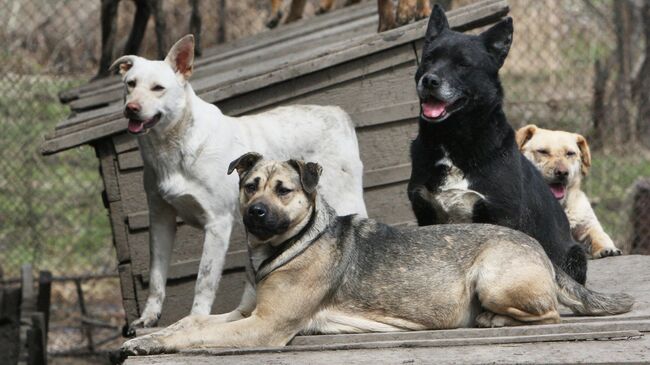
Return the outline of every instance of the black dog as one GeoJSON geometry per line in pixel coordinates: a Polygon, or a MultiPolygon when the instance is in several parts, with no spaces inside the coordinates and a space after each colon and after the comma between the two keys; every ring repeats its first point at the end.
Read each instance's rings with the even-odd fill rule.
{"type": "Polygon", "coordinates": [[[539,172],[520,152],[515,142],[515,134],[502,109],[503,92],[498,75],[510,48],[513,33],[512,18],[507,18],[479,35],[468,35],[450,30],[444,11],[437,5],[430,16],[420,64],[415,77],[421,108],[419,120],[419,134],[411,145],[412,171],[407,193],[420,226],[459,221],[458,215],[465,209],[465,218],[468,222],[497,224],[519,230],[535,238],[541,243],[550,259],[583,285],[586,279],[586,255],[582,247],[572,239],[568,220],[561,206],[552,195],[539,172]]]}

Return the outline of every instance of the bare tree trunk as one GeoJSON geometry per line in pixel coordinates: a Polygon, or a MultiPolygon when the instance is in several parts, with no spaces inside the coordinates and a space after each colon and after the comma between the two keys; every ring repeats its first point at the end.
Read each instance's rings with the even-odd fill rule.
{"type": "Polygon", "coordinates": [[[617,43],[616,54],[616,59],[618,66],[618,72],[615,91],[617,103],[616,104],[617,141],[624,144],[633,143],[635,139],[636,123],[636,119],[632,117],[632,98],[630,85],[631,79],[631,41],[633,29],[632,24],[631,3],[627,0],[614,1],[614,21],[616,32],[616,39],[617,43]]]}
{"type": "Polygon", "coordinates": [[[190,22],[189,27],[189,33],[193,34],[195,39],[195,56],[201,56],[202,52],[201,43],[201,27],[202,21],[201,17],[200,8],[201,0],[190,0],[191,12],[190,22]]]}
{"type": "Polygon", "coordinates": [[[596,60],[594,67],[594,73],[595,73],[593,90],[592,111],[593,132],[590,138],[590,145],[594,148],[601,148],[604,144],[604,138],[607,134],[605,130],[603,130],[608,116],[606,112],[608,108],[606,106],[607,102],[606,97],[606,88],[609,77],[610,57],[606,61],[596,60]]]}
{"type": "Polygon", "coordinates": [[[95,78],[100,78],[109,75],[109,68],[113,60],[113,54],[115,42],[117,23],[117,15],[119,0],[101,0],[101,35],[102,37],[101,52],[99,67],[95,78]]]}
{"type": "Polygon", "coordinates": [[[650,148],[650,1],[646,0],[642,9],[641,14],[643,25],[643,34],[645,41],[645,50],[642,65],[632,86],[632,93],[636,102],[638,110],[638,114],[636,126],[636,132],[638,136],[638,140],[650,148]]]}
{"type": "Polygon", "coordinates": [[[225,43],[226,39],[226,15],[227,9],[226,4],[226,0],[219,0],[218,17],[217,39],[217,43],[220,44],[225,43]]]}
{"type": "Polygon", "coordinates": [[[136,7],[136,11],[134,15],[132,26],[128,39],[124,48],[124,54],[131,54],[135,55],[139,54],[141,46],[146,30],[147,24],[151,14],[151,9],[145,0],[135,0],[136,7]]]}

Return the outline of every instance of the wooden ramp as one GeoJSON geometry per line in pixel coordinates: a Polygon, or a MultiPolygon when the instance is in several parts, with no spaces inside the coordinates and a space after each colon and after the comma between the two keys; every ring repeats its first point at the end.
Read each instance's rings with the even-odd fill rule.
{"type": "Polygon", "coordinates": [[[595,317],[575,317],[567,310],[563,311],[563,323],[555,325],[529,326],[487,329],[476,328],[433,331],[419,331],[399,333],[377,333],[346,335],[298,336],[287,346],[279,348],[213,349],[166,355],[131,357],[124,362],[129,365],[170,364],[312,364],[399,364],[518,363],[586,363],[593,364],[616,363],[650,363],[650,256],[631,255],[590,261],[587,287],[604,292],[627,292],[635,297],[636,303],[632,312],[617,316],[595,317]]]}

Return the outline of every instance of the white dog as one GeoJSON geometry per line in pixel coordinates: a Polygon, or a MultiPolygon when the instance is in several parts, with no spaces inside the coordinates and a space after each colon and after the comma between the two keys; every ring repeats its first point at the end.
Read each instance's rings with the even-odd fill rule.
{"type": "MultiPolygon", "coordinates": [[[[243,153],[255,151],[275,159],[295,158],[319,162],[324,170],[319,189],[339,214],[367,215],[363,199],[362,177],[363,169],[353,124],[348,115],[339,107],[307,106],[280,107],[260,114],[236,118],[223,115],[217,107],[200,99],[194,92],[188,81],[193,69],[194,37],[188,34],[174,45],[164,61],[153,61],[135,56],[124,56],[115,61],[112,67],[119,67],[126,88],[124,115],[129,119],[128,130],[137,136],[144,163],[144,185],[148,198],[150,221],[150,282],[149,295],[141,317],[131,324],[131,328],[156,326],[162,309],[169,261],[175,236],[177,214],[188,224],[204,229],[205,239],[195,289],[195,294],[191,314],[198,315],[209,314],[220,279],[234,219],[238,219],[238,178],[227,174],[228,164],[243,153]]],[[[238,309],[224,316],[224,321],[240,319],[254,309],[255,301],[254,290],[249,283],[238,309]]]]}

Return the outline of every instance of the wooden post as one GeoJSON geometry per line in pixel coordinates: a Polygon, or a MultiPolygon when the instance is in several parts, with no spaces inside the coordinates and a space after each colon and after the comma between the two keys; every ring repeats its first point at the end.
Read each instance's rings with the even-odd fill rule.
{"type": "Polygon", "coordinates": [[[640,254],[650,254],[650,177],[636,181],[634,189],[633,206],[631,218],[633,228],[633,232],[631,253],[640,254]]]}
{"type": "Polygon", "coordinates": [[[49,328],[49,320],[51,297],[51,290],[52,276],[51,272],[47,271],[41,271],[39,274],[39,283],[37,299],[36,304],[36,311],[43,313],[44,319],[44,329],[45,343],[47,343],[47,336],[49,328]]]}
{"type": "MultiPolygon", "coordinates": [[[[82,319],[87,317],[87,312],[84,298],[80,280],[76,278],[75,283],[80,311],[82,315],[82,319]]],[[[94,343],[92,335],[92,327],[82,321],[81,323],[88,343],[88,348],[90,352],[94,352],[94,343]]]]}
{"type": "Polygon", "coordinates": [[[28,349],[27,356],[28,354],[27,365],[47,365],[47,358],[46,354],[47,348],[46,344],[45,317],[43,313],[37,312],[39,313],[33,313],[31,317],[32,327],[27,332],[27,345],[28,349]]]}

